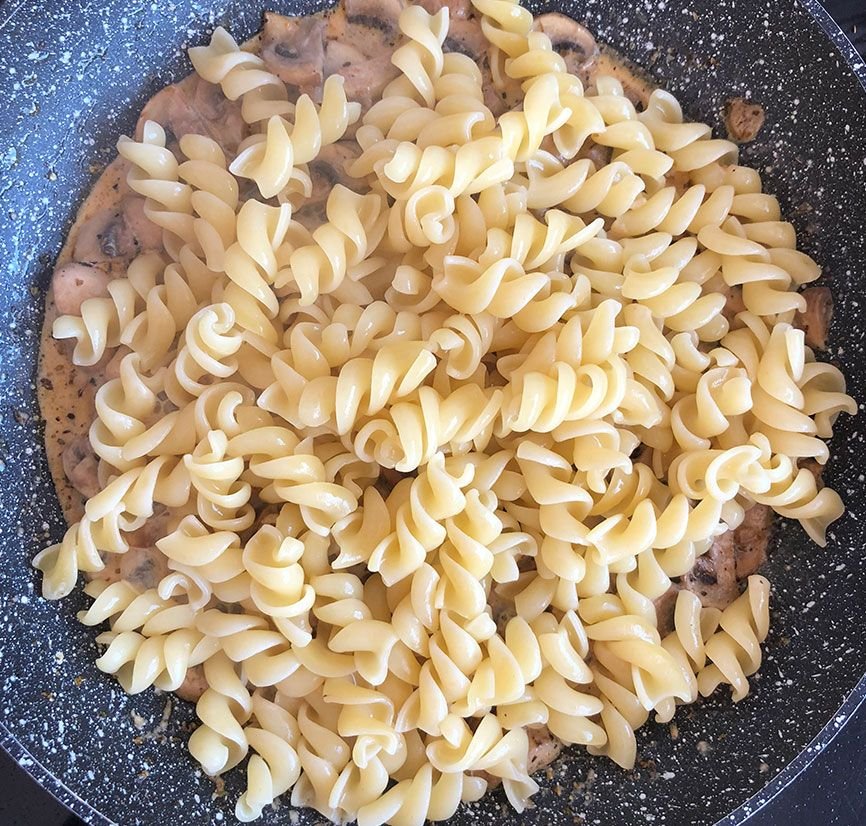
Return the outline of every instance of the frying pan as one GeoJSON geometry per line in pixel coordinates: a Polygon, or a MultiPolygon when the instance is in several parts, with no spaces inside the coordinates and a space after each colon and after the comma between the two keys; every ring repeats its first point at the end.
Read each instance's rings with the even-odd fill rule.
{"type": "MultiPolygon", "coordinates": [[[[0,0],[0,420],[0,741],[38,781],[91,824],[229,824],[241,781],[239,772],[226,777],[225,794],[215,795],[213,782],[195,770],[184,745],[194,716],[191,706],[153,691],[130,698],[94,667],[93,633],[74,621],[80,594],[58,604],[43,602],[30,560],[47,542],[58,540],[64,527],[45,461],[34,381],[44,296],[52,265],[77,208],[103,165],[113,157],[116,136],[131,129],[146,98],[190,70],[182,50],[222,23],[242,40],[258,29],[264,8],[296,15],[318,11],[323,4],[275,0],[178,0],[174,3],[111,0],[0,0]]],[[[826,479],[843,494],[850,510],[831,530],[829,548],[817,549],[794,524],[778,529],[766,572],[773,584],[772,625],[764,663],[748,698],[735,706],[723,695],[677,712],[675,728],[651,723],[638,735],[640,762],[630,773],[575,749],[555,763],[524,823],[740,824],[791,781],[833,737],[866,695],[866,566],[862,565],[866,519],[866,453],[857,419],[841,419],[826,479]]],[[[837,298],[829,357],[844,367],[855,399],[866,399],[861,306],[866,304],[866,99],[864,66],[836,26],[814,0],[667,0],[567,0],[533,10],[561,10],[578,18],[679,96],[689,116],[717,125],[725,99],[744,94],[765,105],[768,120],[757,141],[742,148],[742,162],[758,168],[798,229],[802,247],[820,261],[837,298]]],[[[498,793],[457,812],[455,824],[520,822],[498,793]]],[[[261,823],[319,823],[322,817],[307,810],[292,818],[286,808],[266,811],[261,823]]]]}

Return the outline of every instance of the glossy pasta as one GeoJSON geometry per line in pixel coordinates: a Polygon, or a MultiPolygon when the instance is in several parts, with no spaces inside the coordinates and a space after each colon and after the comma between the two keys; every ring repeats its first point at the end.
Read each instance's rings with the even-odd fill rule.
{"type": "Polygon", "coordinates": [[[628,769],[637,758],[636,730],[651,716],[669,722],[679,707],[728,685],[735,702],[746,697],[768,632],[770,583],[760,574],[770,511],[798,521],[819,546],[845,507],[820,478],[838,414],[857,412],[839,369],[817,358],[797,322],[807,303],[799,289],[821,275],[755,172],[736,165],[738,147],[685,118],[676,98],[661,89],[638,101],[614,78],[578,71],[556,51],[541,22],[511,0],[475,0],[456,27],[445,2],[406,7],[390,25],[400,36],[373,102],[352,102],[350,61],[312,87],[257,40],[241,48],[223,28],[189,54],[199,78],[236,107],[238,141],[221,143],[218,134],[174,133],[153,120],[118,144],[128,190],[157,239],[112,268],[103,288],[79,296],[80,311],[54,319],[53,336],[67,342],[72,364],[97,376],[87,455],[66,473],[89,494],[63,539],[36,556],[46,598],[64,598],[86,575],[84,625],[101,627],[97,665],[133,694],[153,686],[195,699],[200,725],[190,737],[189,751],[210,776],[244,763],[248,786],[235,805],[239,821],[253,821],[278,798],[360,826],[444,820],[497,785],[521,812],[539,787],[530,774],[565,745],[580,744],[628,769]],[[484,46],[479,62],[454,50],[451,38],[470,26],[484,46]],[[760,551],[741,559],[746,538],[760,551]]]}

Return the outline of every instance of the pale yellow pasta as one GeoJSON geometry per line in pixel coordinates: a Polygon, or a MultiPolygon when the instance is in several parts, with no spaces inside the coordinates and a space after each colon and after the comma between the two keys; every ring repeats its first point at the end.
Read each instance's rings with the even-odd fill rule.
{"type": "Polygon", "coordinates": [[[735,165],[738,147],[685,118],[676,97],[657,89],[639,106],[619,79],[573,69],[540,22],[513,0],[473,0],[470,16],[453,22],[454,7],[401,9],[391,77],[365,111],[348,97],[352,65],[299,96],[271,70],[259,40],[240,47],[223,28],[189,54],[200,79],[240,106],[240,144],[232,157],[210,134],[171,135],[149,120],[137,140],[120,139],[128,185],[161,241],[106,267],[103,290],[83,293],[79,312],[58,316],[52,331],[96,384],[83,477],[89,496],[62,540],[36,556],[46,598],[67,596],[83,571],[90,603],[78,619],[101,630],[98,666],[128,690],[201,691],[189,752],[214,777],[249,759],[235,818],[252,822],[277,800],[313,808],[334,823],[406,826],[447,819],[496,784],[520,813],[538,788],[529,769],[564,744],[579,744],[629,770],[638,758],[635,731],[649,719],[672,721],[679,707],[728,684],[736,701],[746,696],[769,628],[769,583],[731,556],[735,529],[755,531],[766,510],[797,520],[818,545],[845,509],[839,495],[819,480],[839,414],[857,412],[840,370],[817,357],[796,325],[807,301],[797,290],[821,275],[755,170],[735,165]],[[454,47],[476,23],[489,44],[477,62],[454,47]],[[701,572],[731,588],[720,596],[697,589],[701,572]]]}

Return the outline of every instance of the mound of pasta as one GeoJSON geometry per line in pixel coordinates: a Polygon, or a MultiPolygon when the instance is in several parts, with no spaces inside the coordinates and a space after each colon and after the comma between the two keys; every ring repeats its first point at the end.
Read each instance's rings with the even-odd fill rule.
{"type": "Polygon", "coordinates": [[[44,352],[43,410],[63,455],[52,463],[71,525],[61,542],[37,555],[46,598],[64,597],[84,573],[92,605],[79,615],[105,649],[95,664],[133,694],[154,686],[195,700],[201,724],[188,741],[191,754],[215,777],[246,760],[247,790],[237,802],[237,818],[250,821],[283,794],[335,821],[371,826],[441,820],[498,785],[520,812],[538,788],[531,774],[569,743],[632,767],[636,729],[726,685],[737,701],[746,695],[768,630],[768,582],[760,574],[772,512],[798,521],[818,545],[844,505],[820,478],[837,414],[857,411],[838,368],[815,359],[830,316],[826,289],[800,289],[820,275],[754,170],[736,165],[738,146],[685,119],[676,98],[629,78],[581,26],[558,14],[534,17],[510,0],[405,4],[349,0],[327,15],[294,19],[268,14],[262,35],[241,48],[223,28],[189,53],[197,74],[156,96],[103,178],[102,202],[85,208],[54,275],[44,352]],[[48,413],[61,397],[58,376],[77,392],[77,426],[48,413]]]}

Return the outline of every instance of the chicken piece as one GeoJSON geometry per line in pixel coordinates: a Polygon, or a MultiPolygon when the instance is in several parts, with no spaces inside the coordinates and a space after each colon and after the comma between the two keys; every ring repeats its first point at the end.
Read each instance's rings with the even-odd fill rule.
{"type": "Polygon", "coordinates": [[[70,442],[64,449],[62,455],[62,467],[67,478],[75,489],[86,498],[93,496],[100,490],[98,478],[98,458],[93,450],[88,437],[83,435],[70,442]]]}
{"type": "Polygon", "coordinates": [[[324,71],[326,21],[320,17],[299,17],[291,18],[271,12],[266,12],[262,38],[261,56],[269,70],[287,84],[317,98],[323,81],[324,71]]]}
{"type": "Polygon", "coordinates": [[[725,608],[739,596],[738,582],[736,576],[736,568],[733,531],[727,531],[715,539],[709,550],[697,559],[692,569],[683,579],[684,587],[698,595],[705,607],[725,608]]]}
{"type": "Polygon", "coordinates": [[[806,344],[813,348],[821,350],[826,349],[828,332],[833,312],[833,300],[831,290],[826,287],[810,287],[802,291],[802,295],[806,302],[806,310],[802,312],[797,311],[794,322],[795,326],[804,331],[806,344]]]}
{"type": "Polygon", "coordinates": [[[233,155],[246,133],[246,128],[241,116],[239,103],[226,100],[218,86],[208,83],[194,74],[180,83],[168,86],[148,101],[141,113],[136,128],[136,139],[141,140],[144,124],[150,120],[157,122],[165,129],[167,144],[172,144],[185,134],[199,134],[211,137],[228,153],[233,155]]]}
{"type": "Polygon", "coordinates": [[[345,79],[345,91],[349,100],[358,101],[365,110],[380,97],[386,85],[398,75],[398,69],[390,62],[398,34],[396,21],[404,4],[396,0],[382,5],[358,0],[339,7],[328,17],[327,22],[324,65],[324,75],[339,74],[345,79]]]}
{"type": "Polygon", "coordinates": [[[681,589],[679,585],[673,584],[659,597],[653,601],[656,614],[658,631],[661,636],[664,637],[674,630],[674,612],[678,594],[681,589]]]}
{"type": "Polygon", "coordinates": [[[738,581],[743,581],[756,572],[765,563],[772,520],[772,512],[770,508],[764,505],[754,505],[746,511],[743,521],[733,532],[735,567],[736,576],[738,581]]]}
{"type": "Polygon", "coordinates": [[[197,702],[209,685],[205,677],[203,667],[201,666],[195,666],[188,669],[183,683],[175,690],[175,694],[182,699],[191,702],[197,702]]]}
{"type": "Polygon", "coordinates": [[[766,554],[771,528],[772,512],[767,506],[755,505],[747,510],[742,523],[733,531],[729,530],[717,537],[708,552],[697,559],[693,568],[683,579],[683,586],[699,596],[704,606],[724,609],[740,595],[740,585],[766,561],[766,554]]]}
{"type": "Polygon", "coordinates": [[[560,754],[562,747],[562,742],[550,732],[546,725],[528,726],[527,731],[529,739],[529,747],[527,767],[528,773],[532,774],[544,768],[553,762],[560,754]]]}
{"type": "Polygon", "coordinates": [[[78,262],[71,262],[56,268],[51,279],[55,305],[59,314],[79,315],[81,304],[88,299],[106,294],[106,288],[112,277],[106,270],[99,266],[78,262]]]}
{"type": "Polygon", "coordinates": [[[765,112],[763,107],[759,104],[741,97],[736,97],[728,100],[724,108],[724,118],[730,140],[742,143],[749,142],[756,138],[765,121],[765,112]]]}
{"type": "Polygon", "coordinates": [[[599,57],[599,47],[589,30],[568,16],[558,13],[549,13],[538,16],[535,20],[535,27],[548,36],[555,51],[562,56],[570,73],[575,75],[585,82],[599,57]]]}

